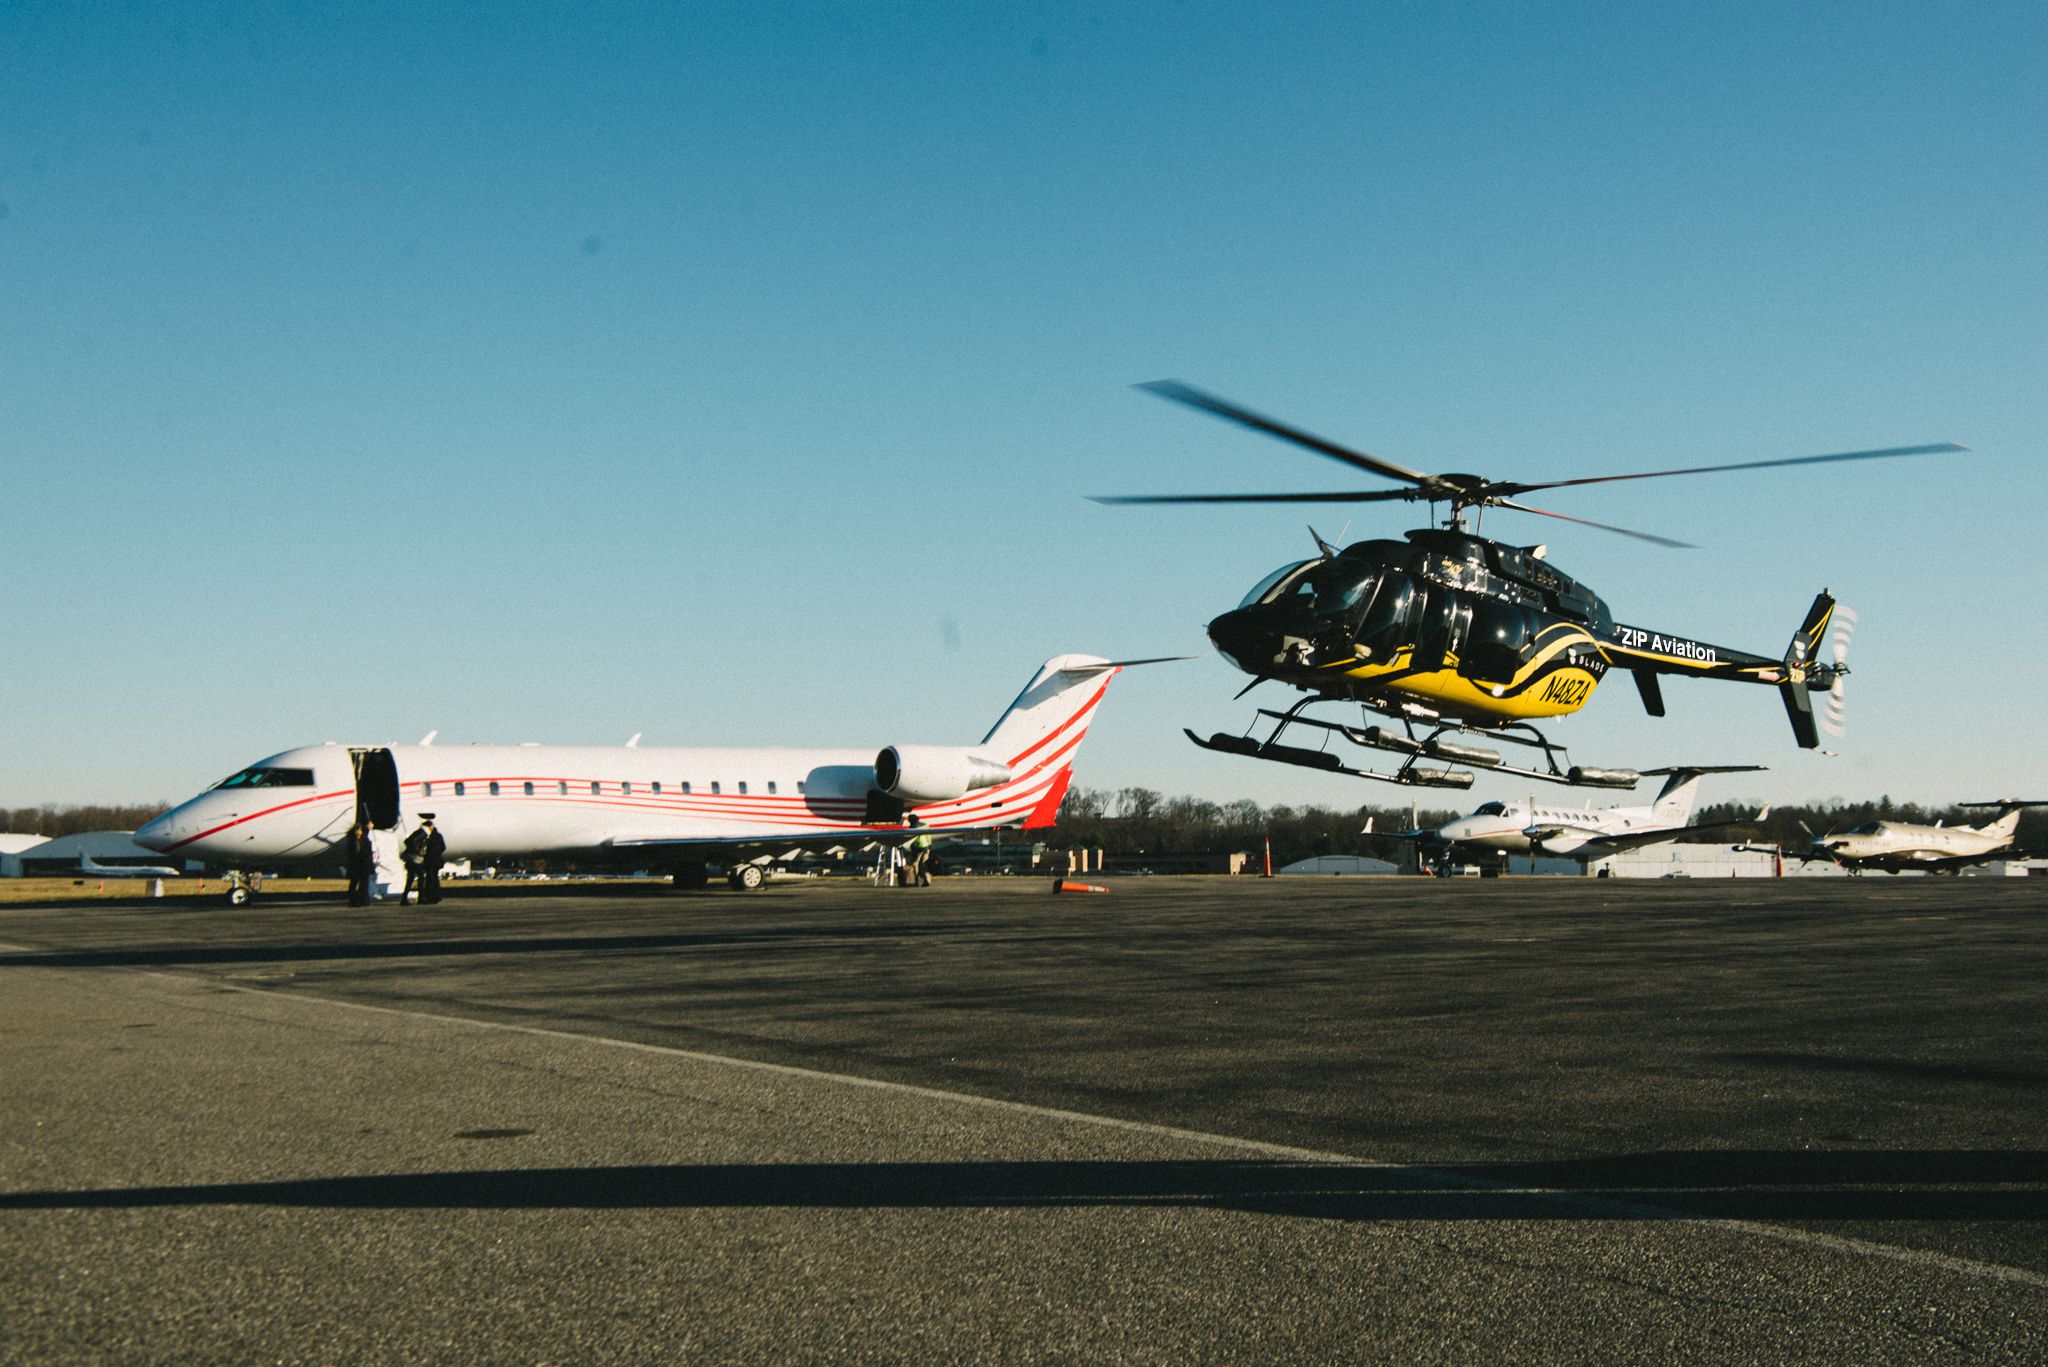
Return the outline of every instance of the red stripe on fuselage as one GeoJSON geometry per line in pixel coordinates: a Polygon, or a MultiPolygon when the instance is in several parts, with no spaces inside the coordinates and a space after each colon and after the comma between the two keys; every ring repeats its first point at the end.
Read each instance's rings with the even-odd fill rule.
{"type": "Polygon", "coordinates": [[[338,790],[300,799],[231,820],[182,840],[166,848],[162,853],[167,853],[245,823],[316,802],[329,801],[353,796],[353,790],[338,790]]]}

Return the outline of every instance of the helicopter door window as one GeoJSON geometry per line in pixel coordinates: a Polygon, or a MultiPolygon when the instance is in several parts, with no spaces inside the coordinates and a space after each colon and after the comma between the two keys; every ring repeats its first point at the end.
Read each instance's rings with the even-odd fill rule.
{"type": "Polygon", "coordinates": [[[1408,625],[1414,598],[1412,585],[1403,576],[1389,576],[1380,583],[1370,605],[1364,614],[1357,634],[1359,645],[1378,655],[1385,655],[1402,644],[1403,628],[1408,625]]]}

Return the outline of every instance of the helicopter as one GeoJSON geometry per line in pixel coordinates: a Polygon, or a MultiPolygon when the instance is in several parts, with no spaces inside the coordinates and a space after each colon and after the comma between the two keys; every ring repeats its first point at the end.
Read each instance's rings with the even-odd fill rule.
{"type": "Polygon", "coordinates": [[[1490,507],[1537,514],[1673,548],[1689,543],[1533,506],[1519,500],[1532,491],[1681,475],[1960,452],[1969,448],[1948,443],[1532,482],[1421,472],[1332,442],[1179,381],[1163,379],[1138,388],[1390,480],[1403,487],[1332,492],[1091,496],[1100,504],[1341,503],[1423,501],[1449,507],[1443,523],[1408,531],[1403,540],[1372,539],[1337,548],[1310,529],[1318,554],[1282,566],[1259,581],[1237,606],[1207,623],[1211,644],[1252,680],[1238,696],[1269,680],[1291,686],[1307,695],[1282,712],[1261,707],[1244,734],[1186,735],[1207,749],[1407,785],[1470,788],[1479,769],[1577,787],[1632,788],[1642,778],[1638,770],[1577,765],[1534,724],[1578,712],[1611,670],[1627,670],[1649,715],[1665,716],[1660,675],[1721,679],[1778,687],[1799,747],[1817,748],[1821,730],[1840,735],[1846,652],[1856,615],[1822,589],[1781,657],[1740,651],[1664,631],[1618,623],[1602,598],[1549,562],[1546,545],[1517,546],[1479,535],[1479,520],[1490,507]],[[1400,759],[1391,770],[1360,768],[1329,747],[1335,737],[1400,759]],[[1359,725],[1305,715],[1308,708],[1331,703],[1362,707],[1359,725]],[[1518,758],[1455,738],[1463,734],[1521,748],[1518,758]],[[1321,734],[1319,747],[1282,743],[1297,727],[1321,734]],[[1812,695],[1828,699],[1817,720],[1812,695]]]}

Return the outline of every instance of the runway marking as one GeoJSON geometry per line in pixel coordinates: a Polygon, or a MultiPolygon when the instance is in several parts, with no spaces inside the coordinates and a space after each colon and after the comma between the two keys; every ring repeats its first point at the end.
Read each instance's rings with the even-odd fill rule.
{"type": "MultiPolygon", "coordinates": [[[[140,974],[182,984],[198,984],[221,991],[563,1042],[606,1047],[720,1067],[905,1096],[1296,1161],[1400,1171],[1423,1182],[1447,1188],[1533,1197],[1612,1217],[1691,1225],[1837,1253],[1927,1268],[1964,1276],[2048,1290],[2048,1274],[1940,1253],[1755,1221],[1695,1216],[1676,1209],[1540,1187],[1527,1187],[1401,1163],[917,1085],[583,1033],[351,1001],[143,968],[140,974]]],[[[31,947],[0,944],[0,951],[34,953],[31,947]]]]}

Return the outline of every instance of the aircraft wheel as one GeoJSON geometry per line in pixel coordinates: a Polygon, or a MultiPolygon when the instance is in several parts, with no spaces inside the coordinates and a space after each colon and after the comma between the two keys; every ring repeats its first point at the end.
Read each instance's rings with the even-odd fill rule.
{"type": "Polygon", "coordinates": [[[253,895],[251,889],[241,886],[235,886],[228,889],[225,895],[226,904],[233,907],[239,907],[247,904],[253,895]]]}
{"type": "Polygon", "coordinates": [[[751,891],[759,889],[765,882],[766,878],[765,871],[757,864],[746,864],[735,868],[729,878],[730,885],[737,890],[751,891]]]}

